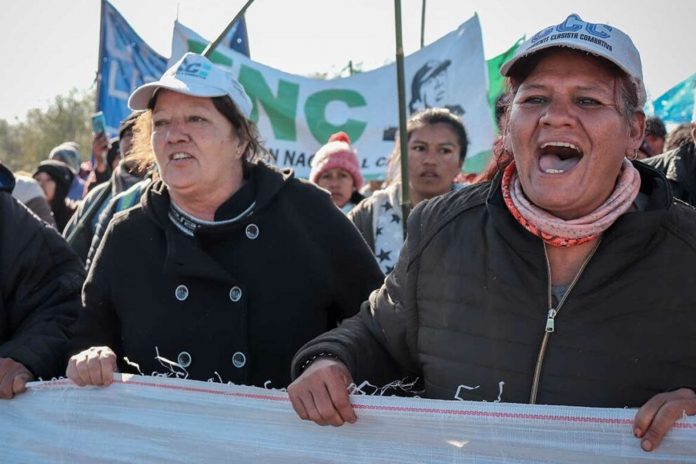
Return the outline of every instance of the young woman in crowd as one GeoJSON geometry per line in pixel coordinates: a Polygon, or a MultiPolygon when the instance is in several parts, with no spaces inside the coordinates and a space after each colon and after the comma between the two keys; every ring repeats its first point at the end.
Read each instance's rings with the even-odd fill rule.
{"type": "MultiPolygon", "coordinates": [[[[444,108],[431,108],[415,114],[407,121],[410,207],[414,207],[422,201],[452,191],[456,186],[454,179],[460,172],[466,156],[468,140],[465,128],[458,116],[444,108]]],[[[403,231],[400,174],[400,157],[397,145],[389,163],[390,167],[389,183],[387,188],[375,192],[350,212],[349,217],[359,230],[374,253],[383,272],[388,273],[392,271],[397,261],[403,241],[403,231]]]]}

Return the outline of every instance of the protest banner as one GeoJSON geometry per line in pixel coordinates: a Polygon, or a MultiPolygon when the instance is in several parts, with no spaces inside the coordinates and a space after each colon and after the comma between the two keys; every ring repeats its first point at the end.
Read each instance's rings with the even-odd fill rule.
{"type": "Polygon", "coordinates": [[[696,417],[683,417],[672,428],[656,451],[648,453],[642,451],[631,429],[636,410],[532,405],[491,402],[448,401],[411,398],[352,395],[351,400],[358,416],[358,422],[340,427],[323,427],[297,418],[284,391],[169,378],[117,374],[115,383],[108,387],[78,387],[67,380],[29,384],[28,392],[4,403],[0,423],[3,445],[0,449],[0,462],[42,463],[47,462],[148,462],[317,463],[557,463],[696,462],[696,417]]]}
{"type": "MultiPolygon", "coordinates": [[[[223,46],[219,46],[209,57],[216,63],[230,67],[253,101],[252,119],[256,122],[275,165],[294,168],[298,176],[308,177],[314,152],[335,132],[346,131],[359,154],[362,172],[366,178],[381,178],[385,173],[387,160],[394,147],[398,122],[395,64],[340,79],[322,80],[290,74],[251,60],[223,46]]],[[[407,100],[409,114],[430,107],[446,107],[462,117],[470,138],[470,142],[465,170],[479,171],[488,159],[493,139],[493,131],[487,98],[488,84],[478,16],[474,16],[449,34],[405,58],[407,100]]],[[[188,51],[201,53],[209,41],[177,22],[174,28],[171,63],[188,51]]]]}

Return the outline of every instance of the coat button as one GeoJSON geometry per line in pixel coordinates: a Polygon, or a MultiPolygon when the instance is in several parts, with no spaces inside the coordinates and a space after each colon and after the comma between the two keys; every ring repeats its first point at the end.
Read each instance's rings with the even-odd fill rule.
{"type": "Polygon", "coordinates": [[[175,292],[175,296],[177,300],[182,301],[186,300],[189,296],[189,292],[188,288],[184,285],[180,285],[176,287],[175,292]]]}
{"type": "Polygon", "coordinates": [[[229,297],[232,302],[237,302],[241,299],[242,295],[242,290],[237,286],[233,286],[235,287],[232,287],[229,293],[229,297]]]}
{"type": "Polygon", "coordinates": [[[246,235],[249,239],[254,240],[259,236],[259,229],[257,225],[252,223],[247,225],[245,230],[246,234],[246,235]]]}
{"type": "Polygon", "coordinates": [[[191,360],[192,360],[191,356],[188,352],[184,351],[183,351],[177,355],[177,363],[181,366],[185,368],[190,366],[191,364],[191,360]]]}
{"type": "Polygon", "coordinates": [[[245,366],[246,362],[246,357],[243,353],[238,351],[234,353],[232,357],[232,361],[233,365],[237,368],[241,368],[245,366]]]}

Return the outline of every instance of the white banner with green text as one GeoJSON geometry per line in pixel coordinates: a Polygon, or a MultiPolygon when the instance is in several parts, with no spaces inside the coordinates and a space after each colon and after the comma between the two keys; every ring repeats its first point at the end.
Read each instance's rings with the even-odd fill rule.
{"type": "MultiPolygon", "coordinates": [[[[382,178],[386,170],[386,163],[397,139],[398,113],[396,66],[392,64],[371,71],[358,73],[350,77],[328,80],[315,79],[286,73],[254,61],[226,47],[219,46],[210,58],[215,62],[231,68],[233,74],[245,88],[254,103],[252,118],[257,124],[262,138],[276,165],[294,168],[299,177],[308,177],[314,152],[335,132],[346,131],[358,152],[363,174],[367,178],[382,178]]],[[[487,98],[488,80],[478,16],[474,16],[449,34],[405,58],[406,100],[409,114],[430,107],[447,107],[462,118],[470,139],[465,170],[472,172],[480,171],[487,161],[493,141],[493,130],[487,98]]],[[[173,35],[171,64],[188,51],[201,52],[209,42],[177,21],[173,35]]]]}

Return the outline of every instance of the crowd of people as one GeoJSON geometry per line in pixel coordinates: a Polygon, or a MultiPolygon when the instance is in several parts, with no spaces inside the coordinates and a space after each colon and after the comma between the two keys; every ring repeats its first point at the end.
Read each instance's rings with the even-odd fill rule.
{"type": "Polygon", "coordinates": [[[156,81],[138,87],[128,99],[133,113],[122,122],[115,141],[96,133],[92,147],[94,166],[82,164],[79,147],[69,141],[54,148],[31,176],[12,173],[0,164],[0,310],[6,323],[0,332],[0,397],[9,398],[24,391],[28,381],[65,375],[78,385],[110,385],[116,372],[161,375],[287,389],[299,418],[337,426],[358,419],[350,404],[349,385],[366,381],[379,386],[410,378],[411,392],[431,398],[637,408],[633,431],[644,451],[654,451],[673,424],[685,414],[696,414],[696,278],[692,272],[696,261],[696,125],[685,125],[668,134],[662,122],[643,113],[646,96],[639,52],[620,29],[588,23],[573,15],[529,38],[501,68],[509,89],[495,107],[500,130],[489,166],[475,178],[461,176],[470,138],[459,114],[447,108],[428,108],[413,114],[407,122],[407,154],[394,147],[386,182],[365,184],[355,148],[346,133],[336,133],[316,152],[308,182],[264,162],[262,143],[251,118],[253,103],[229,71],[196,54],[188,52],[156,81]],[[399,167],[407,155],[409,202],[404,202],[399,167]],[[570,26],[604,34],[601,41],[563,32],[570,26]]]}

